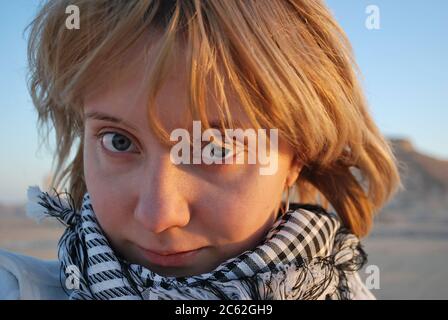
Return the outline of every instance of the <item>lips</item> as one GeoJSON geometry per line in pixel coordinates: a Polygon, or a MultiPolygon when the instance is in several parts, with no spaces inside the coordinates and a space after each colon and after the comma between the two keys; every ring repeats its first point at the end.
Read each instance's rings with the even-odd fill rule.
{"type": "Polygon", "coordinates": [[[165,256],[177,254],[180,254],[189,252],[194,251],[199,249],[186,250],[184,251],[162,251],[162,252],[146,249],[144,250],[158,255],[165,256]]]}
{"type": "Polygon", "coordinates": [[[156,252],[142,248],[141,249],[144,257],[148,260],[153,264],[166,267],[176,267],[187,266],[193,263],[197,260],[197,255],[205,248],[200,248],[192,250],[184,251],[172,251],[156,252]]]}

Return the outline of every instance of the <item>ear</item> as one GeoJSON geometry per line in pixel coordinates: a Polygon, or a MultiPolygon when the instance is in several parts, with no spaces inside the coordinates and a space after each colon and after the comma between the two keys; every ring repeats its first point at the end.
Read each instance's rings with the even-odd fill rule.
{"type": "Polygon", "coordinates": [[[285,186],[287,187],[291,187],[296,181],[300,173],[302,166],[300,162],[297,157],[294,157],[291,163],[286,179],[285,186]]]}

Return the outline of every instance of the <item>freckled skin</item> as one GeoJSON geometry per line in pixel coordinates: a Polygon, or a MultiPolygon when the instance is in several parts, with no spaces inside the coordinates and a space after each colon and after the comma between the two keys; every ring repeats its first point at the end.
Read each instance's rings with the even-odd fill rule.
{"type": "MultiPolygon", "coordinates": [[[[273,175],[259,175],[260,164],[220,164],[207,165],[187,164],[175,165],[170,160],[170,148],[162,145],[157,139],[147,120],[146,92],[141,85],[144,74],[143,61],[134,66],[119,70],[84,98],[84,112],[103,112],[125,120],[136,128],[131,129],[123,125],[104,120],[88,119],[85,124],[84,147],[84,165],[86,186],[91,196],[92,205],[100,223],[115,250],[129,261],[143,265],[164,276],[187,276],[210,272],[226,260],[253,248],[261,242],[274,222],[279,209],[282,193],[287,185],[293,185],[301,169],[293,159],[293,152],[280,138],[278,152],[278,171],[273,175]],[[153,264],[145,257],[139,247],[156,251],[175,250],[181,251],[205,247],[193,262],[181,267],[164,267],[153,264]],[[101,139],[95,135],[109,131],[109,138],[117,134],[125,136],[130,145],[126,151],[116,150],[111,143],[106,143],[106,135],[101,139]]],[[[185,70],[179,65],[160,90],[156,100],[157,111],[163,125],[170,130],[177,128],[186,128],[192,124],[186,115],[187,88],[185,70]]],[[[245,117],[235,110],[234,117],[244,123],[245,117]]],[[[212,111],[216,106],[210,105],[212,111]]]]}

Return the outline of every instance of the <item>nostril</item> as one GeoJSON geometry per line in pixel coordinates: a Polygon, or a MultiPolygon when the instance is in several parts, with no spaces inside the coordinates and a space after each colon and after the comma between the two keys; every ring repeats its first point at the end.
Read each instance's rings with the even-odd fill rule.
{"type": "Polygon", "coordinates": [[[175,208],[172,204],[163,204],[165,205],[143,206],[139,206],[135,211],[134,216],[137,223],[140,227],[142,227],[148,231],[156,234],[161,233],[171,228],[182,228],[189,224],[190,218],[190,213],[187,206],[180,208],[179,207],[175,208]]]}

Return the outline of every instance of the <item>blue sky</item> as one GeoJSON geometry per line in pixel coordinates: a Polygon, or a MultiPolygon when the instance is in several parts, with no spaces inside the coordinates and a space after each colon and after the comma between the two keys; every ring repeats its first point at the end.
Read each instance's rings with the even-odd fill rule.
{"type": "MultiPolygon", "coordinates": [[[[363,83],[370,105],[370,111],[382,132],[388,136],[408,137],[418,149],[435,157],[448,159],[448,62],[448,0],[414,0],[410,1],[398,0],[327,0],[327,3],[350,38],[364,78],[363,83]],[[367,16],[365,12],[367,5],[376,5],[380,10],[380,30],[369,30],[364,26],[367,16]]],[[[2,1],[0,13],[0,108],[0,133],[4,140],[3,148],[0,152],[0,203],[15,203],[26,200],[26,186],[34,184],[42,185],[43,177],[51,170],[51,151],[43,147],[38,151],[36,116],[26,88],[26,40],[23,32],[25,27],[31,20],[40,1],[26,0],[2,1]]]]}

